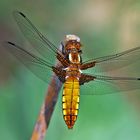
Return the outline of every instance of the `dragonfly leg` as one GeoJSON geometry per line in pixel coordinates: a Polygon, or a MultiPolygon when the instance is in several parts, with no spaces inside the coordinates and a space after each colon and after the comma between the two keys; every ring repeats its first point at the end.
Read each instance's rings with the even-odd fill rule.
{"type": "Polygon", "coordinates": [[[96,62],[94,61],[92,62],[86,63],[81,65],[80,68],[82,70],[86,70],[86,69],[94,67],[96,62]]]}
{"type": "Polygon", "coordinates": [[[68,67],[70,64],[69,65],[69,60],[65,58],[65,57],[58,53],[57,54],[57,58],[61,63],[64,67],[68,67]]]}
{"type": "Polygon", "coordinates": [[[53,71],[56,75],[56,77],[57,75],[59,79],[63,84],[65,82],[66,72],[65,70],[62,70],[62,67],[52,67],[53,71]]]}
{"type": "Polygon", "coordinates": [[[87,82],[93,81],[96,77],[89,75],[85,74],[81,74],[81,76],[79,80],[80,85],[82,85],[87,82]]]}

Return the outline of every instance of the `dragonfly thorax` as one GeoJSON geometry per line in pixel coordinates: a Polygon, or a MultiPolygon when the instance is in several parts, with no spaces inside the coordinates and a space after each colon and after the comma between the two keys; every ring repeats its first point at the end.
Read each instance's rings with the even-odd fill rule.
{"type": "Polygon", "coordinates": [[[80,55],[78,53],[74,53],[72,52],[70,53],[69,54],[69,61],[74,64],[79,64],[81,62],[80,55]]]}
{"type": "Polygon", "coordinates": [[[72,64],[64,70],[66,70],[66,80],[68,76],[69,77],[76,77],[78,80],[81,76],[81,70],[80,70],[78,65],[74,64],[72,64]]]}
{"type": "Polygon", "coordinates": [[[78,36],[74,35],[66,35],[64,43],[64,50],[65,54],[69,60],[71,64],[72,63],[75,64],[75,63],[78,64],[81,62],[81,47],[80,38],[78,36]]]}

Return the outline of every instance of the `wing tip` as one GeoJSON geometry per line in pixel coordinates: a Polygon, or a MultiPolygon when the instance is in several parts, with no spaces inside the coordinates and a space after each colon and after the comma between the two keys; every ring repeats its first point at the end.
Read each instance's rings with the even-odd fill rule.
{"type": "Polygon", "coordinates": [[[26,16],[21,12],[17,10],[15,10],[14,12],[13,10],[13,14],[15,17],[18,13],[19,14],[23,17],[25,18],[26,16]]]}
{"type": "Polygon", "coordinates": [[[25,18],[26,16],[21,12],[18,13],[25,18]]]}
{"type": "Polygon", "coordinates": [[[9,41],[6,42],[9,44],[15,46],[15,44],[9,41]]]}

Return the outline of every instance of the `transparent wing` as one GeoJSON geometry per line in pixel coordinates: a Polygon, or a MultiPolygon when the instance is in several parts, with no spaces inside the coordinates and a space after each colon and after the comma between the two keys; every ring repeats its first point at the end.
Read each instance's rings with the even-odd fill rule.
{"type": "MultiPolygon", "coordinates": [[[[111,71],[117,70],[124,67],[134,63],[138,61],[140,61],[140,47],[135,47],[137,48],[130,49],[126,51],[116,54],[102,57],[97,58],[84,62],[83,64],[91,62],[95,62],[95,67],[92,68],[94,69],[91,69],[91,73],[93,70],[93,72],[102,73],[100,72],[105,72],[107,73],[111,71]]],[[[138,69],[140,68],[140,64],[138,67],[139,67],[138,69]]]]}
{"type": "Polygon", "coordinates": [[[128,91],[132,92],[134,90],[139,90],[140,88],[140,78],[136,77],[112,77],[99,75],[95,75],[92,77],[96,78],[94,80],[81,86],[81,95],[99,95],[110,94],[117,93],[130,92],[128,91]]]}
{"type": "MultiPolygon", "coordinates": [[[[53,73],[52,78],[48,78],[49,73],[47,73],[52,71],[52,65],[48,62],[31,53],[11,42],[4,42],[2,46],[6,49],[11,53],[19,60],[36,75],[41,79],[46,82],[49,82],[48,90],[46,96],[45,102],[44,102],[40,112],[39,115],[38,119],[35,125],[35,126],[31,139],[35,139],[42,140],[45,136],[46,131],[49,125],[50,120],[58,97],[59,92],[62,86],[62,84],[59,80],[57,76],[54,74],[53,73]]],[[[59,65],[59,63],[56,64],[59,65]]]]}
{"type": "Polygon", "coordinates": [[[51,42],[38,31],[38,30],[26,16],[22,13],[18,11],[14,11],[13,14],[16,21],[20,29],[24,35],[28,40],[31,44],[34,49],[38,52],[39,52],[39,54],[45,58],[47,59],[45,60],[50,60],[50,62],[55,61],[55,59],[54,59],[57,53],[60,53],[62,55],[60,50],[51,42]]]}
{"type": "Polygon", "coordinates": [[[52,65],[48,62],[38,57],[22,48],[11,42],[4,42],[3,45],[3,47],[11,53],[19,60],[30,70],[38,77],[42,80],[46,82],[49,82],[52,71],[52,65]]]}

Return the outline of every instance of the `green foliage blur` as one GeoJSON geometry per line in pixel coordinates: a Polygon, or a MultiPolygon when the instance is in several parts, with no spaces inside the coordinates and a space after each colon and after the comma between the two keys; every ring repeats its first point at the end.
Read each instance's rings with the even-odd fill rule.
{"type": "MultiPolygon", "coordinates": [[[[0,0],[0,41],[9,40],[25,46],[27,41],[19,30],[12,16],[12,11],[17,10],[22,11],[36,26],[43,34],[47,35],[48,38],[58,46],[66,34],[75,34],[79,36],[83,45],[83,58],[85,60],[118,52],[132,48],[140,45],[140,1],[136,0],[113,0],[97,0],[72,0],[68,1],[64,0],[43,0],[37,1],[29,0],[0,0]]],[[[63,120],[61,105],[61,100],[62,90],[61,92],[51,120],[49,128],[47,132],[46,139],[53,140],[133,140],[140,140],[140,96],[138,91],[134,94],[116,94],[96,96],[81,96],[80,109],[79,115],[73,130],[68,130],[63,120]]],[[[47,89],[47,84],[46,84],[40,80],[16,60],[14,58],[10,59],[6,56],[4,51],[0,48],[0,140],[29,140],[31,136],[38,114],[45,97],[45,93],[47,89]]],[[[139,70],[132,67],[130,73],[138,74],[139,70]]],[[[86,91],[88,94],[88,86],[86,91]]]]}

